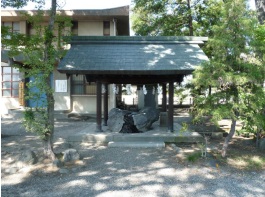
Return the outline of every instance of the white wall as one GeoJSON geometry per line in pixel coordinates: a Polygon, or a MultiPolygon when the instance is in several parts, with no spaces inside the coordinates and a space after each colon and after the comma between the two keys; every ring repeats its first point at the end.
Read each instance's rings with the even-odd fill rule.
{"type": "Polygon", "coordinates": [[[8,98],[2,97],[1,100],[1,104],[0,106],[1,110],[1,114],[8,114],[8,109],[19,109],[24,107],[20,106],[19,101],[19,99],[17,98],[8,98]]]}
{"type": "MultiPolygon", "coordinates": [[[[72,112],[77,113],[95,114],[96,114],[96,96],[84,95],[80,96],[72,96],[73,107],[72,112]]],[[[104,100],[102,95],[102,115],[104,111],[104,106],[103,104],[104,100]]],[[[108,98],[108,108],[110,111],[110,102],[108,98]]]]}
{"type": "Polygon", "coordinates": [[[78,22],[78,35],[81,36],[103,36],[103,22],[101,21],[94,21],[86,22],[80,21],[82,22],[78,22]]]}
{"type": "Polygon", "coordinates": [[[58,80],[67,80],[67,87],[67,92],[54,92],[55,106],[55,110],[69,110],[71,109],[70,96],[70,79],[67,79],[66,74],[63,74],[59,73],[55,68],[54,73],[54,89],[55,87],[55,81],[58,80]]]}
{"type": "Polygon", "coordinates": [[[26,21],[20,21],[20,33],[26,34],[26,30],[27,32],[26,27],[26,21]]]}
{"type": "MultiPolygon", "coordinates": [[[[81,36],[103,36],[103,21],[79,21],[78,24],[78,35],[81,36]]],[[[110,36],[113,36],[114,34],[114,25],[112,21],[110,21],[110,36]]]]}

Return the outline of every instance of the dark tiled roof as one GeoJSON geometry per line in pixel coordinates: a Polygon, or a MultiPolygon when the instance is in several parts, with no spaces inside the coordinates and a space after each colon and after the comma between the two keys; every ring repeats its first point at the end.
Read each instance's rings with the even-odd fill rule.
{"type": "Polygon", "coordinates": [[[140,75],[164,75],[189,74],[203,61],[207,61],[208,59],[198,45],[199,44],[206,40],[206,38],[192,37],[74,37],[71,42],[72,44],[71,48],[59,64],[58,69],[59,72],[71,74],[88,74],[92,75],[105,74],[140,75]]]}
{"type": "Polygon", "coordinates": [[[1,62],[3,62],[7,63],[9,59],[8,52],[7,50],[1,50],[1,62]]]}
{"type": "MultiPolygon", "coordinates": [[[[10,59],[8,52],[9,54],[9,50],[1,50],[1,62],[5,62],[7,63],[10,59]]],[[[14,60],[12,61],[21,62],[25,61],[25,57],[21,54],[20,54],[16,56],[15,55],[12,59],[14,60]]]]}

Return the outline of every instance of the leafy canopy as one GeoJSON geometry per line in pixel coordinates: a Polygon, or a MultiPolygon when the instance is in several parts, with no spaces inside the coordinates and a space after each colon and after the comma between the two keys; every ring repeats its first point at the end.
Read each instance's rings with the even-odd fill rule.
{"type": "Polygon", "coordinates": [[[262,27],[255,30],[258,25],[256,19],[250,11],[246,10],[245,0],[228,0],[224,5],[224,9],[222,9],[222,15],[220,23],[212,28],[214,37],[209,40],[208,47],[214,48],[210,61],[202,65],[201,68],[194,72],[194,77],[193,84],[195,88],[195,105],[194,109],[197,119],[205,115],[210,116],[214,122],[224,118],[229,118],[235,120],[241,120],[245,121],[247,125],[253,129],[258,126],[264,128],[265,118],[263,111],[265,104],[265,97],[263,85],[265,78],[265,67],[264,62],[258,58],[258,52],[264,51],[264,36],[262,27]],[[210,94],[209,87],[213,88],[210,94]]]}
{"type": "Polygon", "coordinates": [[[159,35],[164,36],[185,36],[193,34],[196,36],[210,36],[212,33],[210,27],[218,23],[220,16],[220,8],[222,5],[222,0],[178,0],[174,1],[170,0],[134,0],[135,4],[133,10],[132,23],[132,27],[136,34],[144,36],[148,35],[155,36],[159,35]]]}
{"type": "Polygon", "coordinates": [[[1,3],[1,7],[4,8],[8,7],[17,8],[21,8],[25,6],[30,2],[34,2],[38,4],[37,5],[41,7],[44,4],[45,0],[2,0],[1,3]]]}

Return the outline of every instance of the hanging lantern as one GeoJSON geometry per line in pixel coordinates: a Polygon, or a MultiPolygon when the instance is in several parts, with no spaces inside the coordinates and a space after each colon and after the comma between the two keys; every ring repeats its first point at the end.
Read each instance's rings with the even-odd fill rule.
{"type": "Polygon", "coordinates": [[[143,87],[143,92],[145,96],[147,94],[147,90],[144,84],[143,87]]]}
{"type": "Polygon", "coordinates": [[[102,93],[104,94],[106,91],[104,84],[102,87],[102,93]]]}
{"type": "Polygon", "coordinates": [[[161,85],[160,87],[158,83],[157,88],[157,92],[160,96],[162,93],[162,88],[161,85]]]}
{"type": "Polygon", "coordinates": [[[113,89],[113,93],[116,94],[116,85],[114,83],[112,89],[113,89]]]}
{"type": "Polygon", "coordinates": [[[153,85],[153,89],[152,94],[155,95],[155,87],[153,85]]]}
{"type": "Polygon", "coordinates": [[[117,85],[116,90],[116,94],[120,93],[119,92],[119,87],[117,85]]]}
{"type": "Polygon", "coordinates": [[[127,95],[131,95],[132,94],[131,85],[132,84],[127,84],[126,87],[126,91],[127,95]]]}

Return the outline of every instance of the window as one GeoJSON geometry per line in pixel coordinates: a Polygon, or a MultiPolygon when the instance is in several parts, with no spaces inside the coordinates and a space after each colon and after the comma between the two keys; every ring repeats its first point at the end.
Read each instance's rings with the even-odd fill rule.
{"type": "Polygon", "coordinates": [[[19,70],[15,68],[9,67],[2,67],[2,96],[5,97],[18,97],[19,95],[19,83],[20,81],[19,70]]]}
{"type": "Polygon", "coordinates": [[[26,27],[27,31],[27,35],[33,35],[34,33],[34,31],[32,23],[28,22],[27,23],[27,29],[26,27]]]}
{"type": "Polygon", "coordinates": [[[78,22],[76,21],[72,21],[72,28],[71,29],[73,37],[74,36],[78,36],[78,22]]]}
{"type": "MultiPolygon", "coordinates": [[[[20,23],[18,22],[2,22],[2,26],[8,27],[9,33],[20,33],[20,23]]],[[[10,39],[11,37],[11,35],[8,35],[7,34],[6,39],[10,39]]],[[[1,47],[5,48],[4,46],[1,47]]]]}
{"type": "Polygon", "coordinates": [[[16,33],[20,33],[20,23],[18,22],[2,22],[2,25],[8,27],[9,27],[10,32],[16,33]]]}
{"type": "Polygon", "coordinates": [[[74,95],[96,95],[96,84],[94,83],[90,83],[86,82],[86,79],[84,75],[72,75],[71,78],[71,94],[74,95]]]}
{"type": "Polygon", "coordinates": [[[103,21],[103,35],[106,36],[110,36],[110,21],[103,21]]]}

